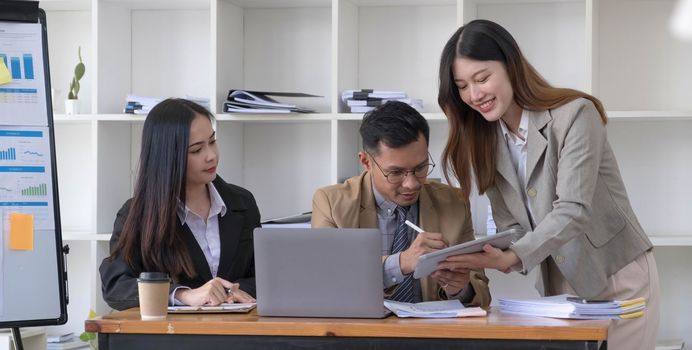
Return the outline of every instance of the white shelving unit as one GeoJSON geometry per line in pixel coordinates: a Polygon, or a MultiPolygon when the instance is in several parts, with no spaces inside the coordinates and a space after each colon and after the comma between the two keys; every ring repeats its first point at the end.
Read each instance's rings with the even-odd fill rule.
{"type": "MultiPolygon", "coordinates": [[[[634,208],[655,245],[661,278],[663,311],[660,338],[682,338],[691,344],[692,306],[683,295],[692,294],[692,279],[680,266],[692,266],[692,188],[688,174],[692,173],[692,84],[691,75],[692,43],[675,41],[666,30],[675,0],[162,0],[49,0],[40,2],[48,14],[49,43],[54,102],[63,231],[73,250],[68,258],[70,284],[69,329],[79,332],[90,307],[101,313],[110,311],[101,299],[98,265],[108,253],[108,239],[117,209],[132,193],[144,116],[120,115],[126,94],[209,97],[217,117],[217,130],[222,160],[218,172],[228,181],[246,187],[255,195],[264,219],[309,210],[314,190],[360,173],[356,153],[361,145],[358,130],[362,115],[348,114],[339,97],[342,90],[358,88],[401,89],[424,101],[424,115],[431,123],[431,152],[439,165],[430,177],[442,178],[439,161],[448,134],[446,119],[437,105],[437,73],[441,48],[458,26],[476,17],[494,20],[508,28],[534,66],[553,84],[592,92],[603,101],[610,114],[609,133],[634,208]],[[293,100],[319,112],[305,115],[244,115],[220,113],[229,88],[308,92],[324,97],[293,100]],[[88,71],[82,82],[82,115],[65,116],[63,102],[79,45],[88,71]]],[[[533,279],[491,273],[495,298],[513,293],[533,294],[533,279]]],[[[475,231],[483,235],[488,202],[486,197],[472,197],[475,231]]]]}

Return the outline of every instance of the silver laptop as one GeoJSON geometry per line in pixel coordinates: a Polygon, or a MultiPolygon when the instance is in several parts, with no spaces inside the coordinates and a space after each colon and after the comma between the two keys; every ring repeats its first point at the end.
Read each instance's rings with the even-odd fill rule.
{"type": "Polygon", "coordinates": [[[330,317],[365,318],[381,318],[386,316],[383,300],[383,290],[380,231],[376,229],[322,229],[300,228],[257,228],[254,232],[254,241],[257,305],[257,313],[261,316],[330,317]]]}

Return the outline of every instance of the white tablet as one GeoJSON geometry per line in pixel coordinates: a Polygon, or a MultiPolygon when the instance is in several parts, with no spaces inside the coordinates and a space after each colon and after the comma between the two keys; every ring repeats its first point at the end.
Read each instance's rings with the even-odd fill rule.
{"type": "Polygon", "coordinates": [[[511,245],[515,235],[521,232],[517,229],[511,229],[506,231],[471,241],[466,242],[423,255],[418,258],[413,277],[418,279],[419,278],[427,276],[436,270],[438,263],[450,256],[480,252],[486,243],[503,250],[507,249],[511,245]]]}

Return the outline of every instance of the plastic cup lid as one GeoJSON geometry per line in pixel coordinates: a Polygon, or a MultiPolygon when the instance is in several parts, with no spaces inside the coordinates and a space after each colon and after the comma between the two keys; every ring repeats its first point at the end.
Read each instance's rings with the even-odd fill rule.
{"type": "Polygon", "coordinates": [[[159,272],[141,272],[139,276],[138,281],[147,282],[167,282],[169,281],[169,277],[167,273],[159,272]]]}

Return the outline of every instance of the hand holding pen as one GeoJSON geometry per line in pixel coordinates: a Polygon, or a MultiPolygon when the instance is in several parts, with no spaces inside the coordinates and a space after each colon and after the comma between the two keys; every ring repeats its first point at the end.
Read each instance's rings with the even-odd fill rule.
{"type": "Polygon", "coordinates": [[[419,256],[441,249],[445,248],[449,246],[449,242],[443,237],[441,233],[427,232],[414,224],[407,220],[405,224],[414,229],[418,234],[407,249],[401,252],[399,259],[400,268],[403,274],[409,274],[413,272],[419,256]]]}
{"type": "MultiPolygon", "coordinates": [[[[469,281],[469,272],[466,270],[459,271],[443,270],[436,270],[431,276],[440,286],[448,296],[452,296],[456,295],[462,291],[469,281]]],[[[407,220],[404,223],[419,233],[417,239],[426,235],[431,235],[431,233],[426,232],[418,226],[407,220]]],[[[443,244],[444,245],[437,249],[431,248],[430,252],[448,247],[449,245],[448,241],[440,234],[433,234],[438,235],[443,244]]],[[[428,237],[429,240],[434,240],[438,238],[436,235],[432,237],[428,237]]],[[[418,257],[416,255],[416,263],[418,257]]],[[[414,264],[414,270],[415,268],[415,262],[414,264]]]]}

